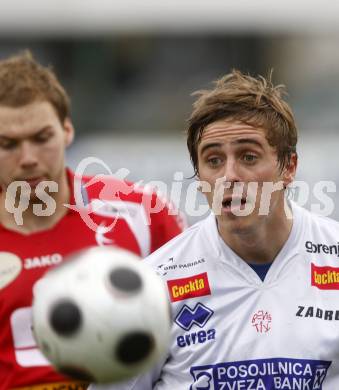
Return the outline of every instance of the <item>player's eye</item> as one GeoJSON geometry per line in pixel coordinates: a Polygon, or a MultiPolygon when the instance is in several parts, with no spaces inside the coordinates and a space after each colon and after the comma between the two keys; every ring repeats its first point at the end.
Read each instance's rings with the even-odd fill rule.
{"type": "Polygon", "coordinates": [[[5,150],[12,150],[16,148],[18,144],[18,142],[14,140],[8,139],[4,140],[0,140],[0,148],[4,149],[5,150]]]}
{"type": "Polygon", "coordinates": [[[52,133],[50,132],[46,132],[39,134],[34,137],[34,141],[38,143],[42,143],[46,142],[52,137],[52,133]]]}
{"type": "Polygon", "coordinates": [[[217,167],[222,163],[222,159],[219,157],[211,157],[207,159],[207,164],[208,162],[209,166],[213,167],[217,167]]]}
{"type": "Polygon", "coordinates": [[[258,158],[255,154],[247,153],[243,155],[243,161],[245,161],[247,163],[254,163],[257,159],[258,158]]]}

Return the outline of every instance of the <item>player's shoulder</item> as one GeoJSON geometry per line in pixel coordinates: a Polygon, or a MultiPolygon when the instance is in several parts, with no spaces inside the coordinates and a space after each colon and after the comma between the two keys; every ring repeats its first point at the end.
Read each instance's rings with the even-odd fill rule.
{"type": "Polygon", "coordinates": [[[328,229],[332,231],[339,232],[339,222],[329,217],[320,215],[313,215],[313,217],[318,225],[323,228],[326,229],[328,229]]]}
{"type": "Polygon", "coordinates": [[[327,216],[320,215],[314,212],[305,209],[297,205],[293,205],[293,212],[298,214],[302,216],[307,234],[315,238],[321,238],[326,241],[332,241],[334,240],[339,241],[339,222],[327,216]]]}
{"type": "MultiPolygon", "coordinates": [[[[307,219],[310,225],[319,229],[323,229],[339,233],[339,222],[328,216],[325,216],[305,209],[304,208],[302,212],[307,219]]],[[[296,206],[300,208],[301,210],[301,206],[296,206]]]]}
{"type": "Polygon", "coordinates": [[[134,183],[130,181],[117,178],[116,177],[104,174],[99,174],[91,176],[86,175],[81,177],[82,184],[86,189],[89,193],[93,194],[98,193],[104,190],[108,190],[114,192],[122,192],[120,191],[132,193],[134,189],[134,183]]]}
{"type": "Polygon", "coordinates": [[[175,206],[168,201],[167,197],[156,188],[148,184],[143,185],[142,181],[135,182],[119,178],[112,175],[103,174],[89,175],[78,175],[68,168],[67,170],[71,186],[74,190],[75,185],[82,185],[81,192],[87,192],[88,198],[99,198],[104,200],[119,199],[127,201],[133,201],[141,203],[143,202],[153,208],[155,203],[162,203],[170,209],[175,206]]]}

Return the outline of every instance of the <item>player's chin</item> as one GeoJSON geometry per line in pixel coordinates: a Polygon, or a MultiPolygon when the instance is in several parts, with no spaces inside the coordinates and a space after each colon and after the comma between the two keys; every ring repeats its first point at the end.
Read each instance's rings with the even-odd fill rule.
{"type": "Polygon", "coordinates": [[[230,212],[225,213],[221,212],[221,213],[218,217],[217,215],[218,222],[219,224],[224,225],[233,231],[234,229],[237,231],[245,231],[247,232],[253,229],[256,225],[257,220],[256,216],[252,214],[246,215],[240,215],[242,214],[236,212],[234,213],[228,213],[230,212]]]}
{"type": "Polygon", "coordinates": [[[246,240],[256,232],[257,228],[257,224],[247,220],[245,222],[243,216],[241,221],[239,221],[239,219],[235,221],[229,222],[225,224],[227,229],[229,233],[236,236],[241,237],[241,236],[246,238],[246,240]]]}

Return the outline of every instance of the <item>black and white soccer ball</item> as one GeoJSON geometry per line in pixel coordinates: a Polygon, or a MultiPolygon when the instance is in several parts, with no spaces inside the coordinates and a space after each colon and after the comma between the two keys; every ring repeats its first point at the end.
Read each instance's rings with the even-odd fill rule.
{"type": "Polygon", "coordinates": [[[75,378],[97,383],[107,383],[116,382],[132,377],[149,369],[165,354],[168,345],[171,322],[169,306],[166,289],[158,275],[135,255],[125,250],[107,246],[90,248],[74,255],[60,266],[49,272],[35,284],[33,306],[33,332],[40,350],[58,371],[75,378]]]}

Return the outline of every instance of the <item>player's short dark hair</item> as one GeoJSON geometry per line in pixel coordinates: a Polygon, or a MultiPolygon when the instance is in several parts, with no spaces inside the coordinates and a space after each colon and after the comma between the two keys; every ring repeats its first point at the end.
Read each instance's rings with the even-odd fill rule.
{"type": "Polygon", "coordinates": [[[62,124],[66,118],[70,116],[70,100],[65,90],[50,67],[45,67],[38,63],[33,57],[30,51],[27,50],[22,53],[5,59],[0,61],[0,105],[12,107],[20,107],[38,101],[46,101],[50,102],[56,111],[56,112],[62,124]]]}
{"type": "Polygon", "coordinates": [[[282,85],[274,86],[272,82],[272,71],[267,78],[260,76],[255,78],[244,74],[237,70],[233,70],[230,74],[226,75],[215,82],[215,87],[210,90],[201,90],[194,93],[198,98],[193,105],[193,111],[188,121],[187,138],[187,144],[195,174],[198,174],[198,161],[197,148],[206,125],[221,119],[240,121],[255,127],[265,129],[266,137],[270,145],[276,149],[279,166],[281,170],[288,165],[292,154],[296,152],[296,147],[298,135],[295,120],[291,108],[283,98],[286,88],[282,85]]]}

